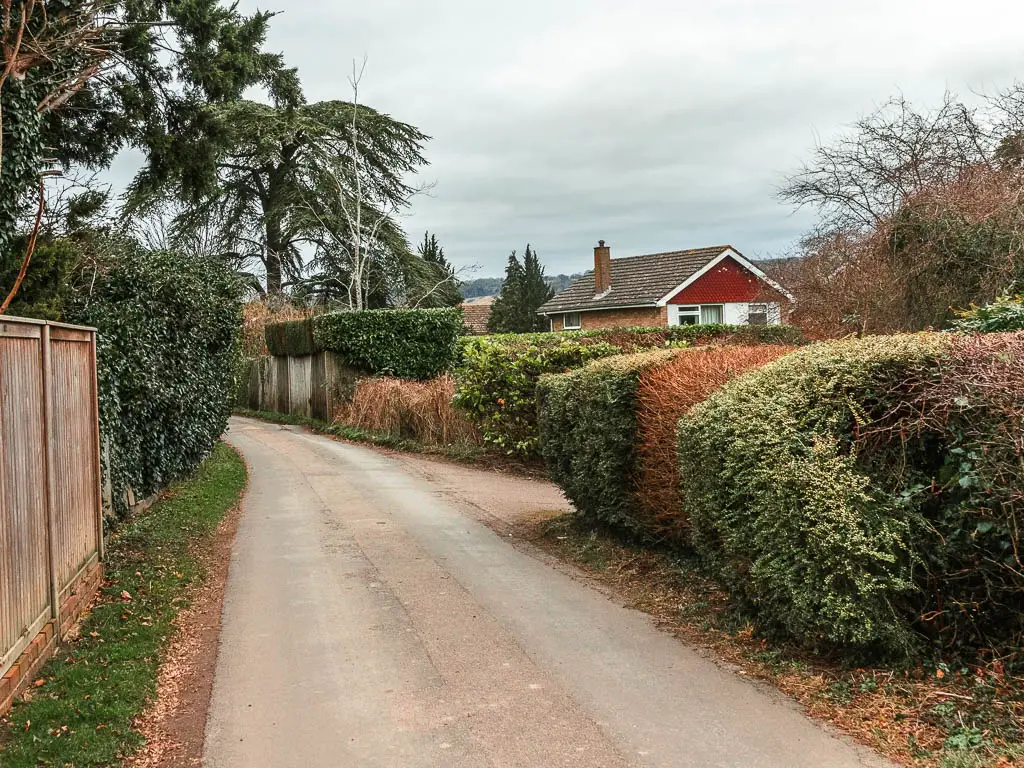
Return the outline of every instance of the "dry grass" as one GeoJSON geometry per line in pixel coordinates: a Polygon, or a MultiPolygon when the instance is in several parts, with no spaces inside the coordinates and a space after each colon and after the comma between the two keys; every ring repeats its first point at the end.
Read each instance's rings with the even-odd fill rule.
{"type": "Polygon", "coordinates": [[[793,347],[764,345],[751,347],[716,347],[687,350],[665,365],[652,367],[641,376],[638,392],[638,436],[639,474],[636,480],[636,492],[647,528],[659,536],[678,538],[685,533],[686,520],[680,495],[676,448],[676,427],[679,420],[692,406],[706,399],[711,393],[731,379],[791,352],[793,347]]]}
{"type": "Polygon", "coordinates": [[[336,422],[370,432],[388,435],[403,439],[411,439],[429,446],[464,444],[482,445],[482,439],[478,430],[463,413],[454,407],[451,402],[455,389],[455,381],[449,374],[424,382],[385,377],[361,379],[357,384],[351,400],[340,408],[335,415],[336,422]]]}
{"type": "Polygon", "coordinates": [[[764,680],[797,700],[807,713],[838,728],[901,765],[928,768],[1024,768],[1024,678],[1011,675],[998,663],[956,668],[940,664],[896,669],[880,667],[851,667],[766,636],[692,560],[625,543],[609,535],[585,527],[574,515],[523,523],[517,534],[559,557],[580,566],[622,598],[628,605],[653,615],[658,625],[691,645],[707,649],[716,660],[728,664],[741,675],[764,680]]]}

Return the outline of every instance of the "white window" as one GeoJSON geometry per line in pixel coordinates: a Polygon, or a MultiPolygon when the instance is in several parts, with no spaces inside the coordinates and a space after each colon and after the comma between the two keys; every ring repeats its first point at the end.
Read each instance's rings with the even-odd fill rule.
{"type": "Polygon", "coordinates": [[[723,324],[723,305],[701,305],[700,310],[700,322],[703,324],[723,324]]]}
{"type": "Polygon", "coordinates": [[[747,318],[748,325],[768,325],[768,304],[750,304],[748,309],[747,318]]]}
{"type": "Polygon", "coordinates": [[[678,325],[684,325],[699,324],[701,313],[699,306],[678,306],[678,325]]]}
{"type": "Polygon", "coordinates": [[[576,330],[581,328],[581,313],[577,312],[572,313],[565,313],[563,316],[563,330],[576,330]]]}

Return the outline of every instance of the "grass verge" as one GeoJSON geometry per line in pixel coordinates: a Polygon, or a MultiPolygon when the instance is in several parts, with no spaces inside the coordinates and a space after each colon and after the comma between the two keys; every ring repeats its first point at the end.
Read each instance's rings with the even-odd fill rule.
{"type": "Polygon", "coordinates": [[[66,644],[44,668],[36,685],[0,724],[0,764],[6,768],[26,768],[47,765],[75,768],[115,764],[141,746],[143,740],[133,723],[154,694],[161,656],[174,630],[173,621],[188,599],[188,587],[205,577],[194,547],[211,537],[230,508],[237,503],[246,485],[247,471],[239,454],[221,442],[192,479],[173,485],[152,508],[121,526],[108,540],[105,581],[95,607],[83,621],[78,638],[66,644]]]}
{"type": "Polygon", "coordinates": [[[414,440],[399,438],[389,434],[368,431],[340,423],[329,423],[321,420],[276,412],[251,410],[238,408],[234,410],[235,415],[281,424],[303,426],[316,433],[352,442],[368,444],[397,451],[438,457],[482,468],[492,468],[510,471],[530,477],[547,477],[542,461],[525,461],[497,454],[472,443],[458,443],[440,446],[427,445],[414,440]]]}
{"type": "Polygon", "coordinates": [[[714,657],[735,667],[739,674],[767,681],[796,699],[812,717],[829,722],[902,765],[930,768],[976,768],[1024,766],[1024,678],[1009,675],[997,662],[955,668],[939,663],[897,669],[878,667],[855,668],[759,633],[756,625],[699,566],[694,559],[621,540],[613,533],[593,529],[572,514],[525,524],[518,534],[541,548],[584,569],[635,607],[652,615],[660,625],[690,644],[708,649],[714,657]]]}

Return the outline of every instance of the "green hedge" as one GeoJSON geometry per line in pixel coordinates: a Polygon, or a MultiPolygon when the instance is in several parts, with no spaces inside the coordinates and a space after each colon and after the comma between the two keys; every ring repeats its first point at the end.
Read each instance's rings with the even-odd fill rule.
{"type": "Polygon", "coordinates": [[[1016,555],[1022,543],[1016,520],[1024,511],[1019,484],[1024,480],[1014,442],[1024,407],[1024,337],[980,349],[973,341],[945,333],[849,340],[807,347],[731,382],[680,420],[678,447],[683,495],[692,523],[693,543],[731,590],[755,609],[765,621],[810,644],[826,643],[872,655],[900,656],[917,653],[929,644],[943,653],[973,647],[1019,651],[1024,625],[1019,603],[1024,584],[1016,555]]]}
{"type": "Polygon", "coordinates": [[[429,379],[453,368],[458,354],[458,342],[463,330],[462,310],[458,308],[398,309],[331,313],[315,317],[312,322],[312,341],[316,348],[333,351],[340,356],[345,364],[366,373],[416,379],[429,379]]]}
{"type": "Polygon", "coordinates": [[[278,356],[305,356],[314,354],[322,350],[313,341],[313,325],[311,319],[300,319],[267,324],[264,330],[267,348],[271,355],[278,356]]]}
{"type": "Polygon", "coordinates": [[[636,398],[640,375],[651,367],[668,363],[678,353],[674,350],[655,350],[632,355],[611,357],[593,362],[581,369],[562,374],[541,377],[538,387],[539,430],[542,452],[552,480],[560,486],[582,516],[591,521],[639,533],[632,482],[635,474],[637,441],[636,398]]]}
{"type": "Polygon", "coordinates": [[[803,337],[799,329],[789,326],[690,325],[669,327],[627,327],[580,331],[493,335],[481,337],[465,337],[459,341],[459,363],[455,372],[458,385],[454,403],[464,409],[481,430],[486,443],[506,452],[523,456],[539,455],[536,402],[536,382],[542,374],[560,373],[580,367],[592,360],[618,354],[630,354],[652,349],[721,343],[750,345],[764,343],[802,344],[803,337]]]}
{"type": "Polygon", "coordinates": [[[511,455],[532,456],[538,453],[536,385],[542,374],[560,373],[577,368],[592,360],[619,354],[619,349],[613,345],[593,339],[584,341],[567,338],[558,334],[510,334],[482,337],[468,337],[461,342],[461,363],[456,372],[457,387],[453,403],[464,410],[481,431],[485,443],[511,455]]]}
{"type": "Polygon", "coordinates": [[[226,426],[234,395],[241,322],[241,283],[229,268],[215,260],[179,253],[146,251],[129,242],[120,242],[88,267],[82,281],[89,290],[76,292],[69,300],[64,320],[97,327],[101,429],[104,442],[109,446],[109,472],[117,513],[126,511],[124,496],[130,487],[138,500],[191,473],[211,450],[226,426]]]}

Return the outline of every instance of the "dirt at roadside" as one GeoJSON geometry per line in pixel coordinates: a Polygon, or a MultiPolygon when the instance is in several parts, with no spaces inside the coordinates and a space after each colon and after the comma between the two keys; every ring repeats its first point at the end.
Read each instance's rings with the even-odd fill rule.
{"type": "Polygon", "coordinates": [[[191,588],[188,607],[180,612],[175,622],[176,629],[158,676],[156,698],[136,722],[136,727],[146,740],[146,746],[125,762],[132,768],[181,768],[201,765],[207,717],[211,696],[219,643],[222,607],[232,546],[241,515],[241,505],[237,504],[225,516],[213,537],[196,548],[194,554],[204,567],[206,579],[191,588]]]}

